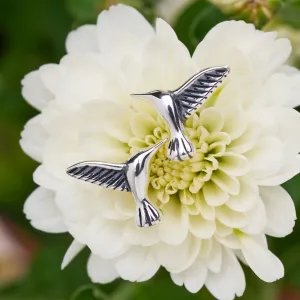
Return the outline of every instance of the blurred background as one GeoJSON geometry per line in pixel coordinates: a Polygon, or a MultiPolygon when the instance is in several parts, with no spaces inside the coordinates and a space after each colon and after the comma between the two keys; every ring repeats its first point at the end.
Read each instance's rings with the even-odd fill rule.
{"type": "MultiPolygon", "coordinates": [[[[121,2],[134,6],[142,12],[149,21],[153,22],[158,15],[173,25],[179,37],[192,52],[211,27],[221,21],[231,19],[241,19],[254,23],[257,28],[267,31],[276,30],[279,36],[289,38],[293,46],[293,51],[289,63],[300,68],[300,0],[281,1],[273,0],[193,0],[47,0],[0,0],[0,300],[90,300],[94,299],[111,300],[143,300],[158,299],[171,300],[213,299],[205,289],[196,295],[190,294],[184,289],[174,285],[166,272],[162,270],[149,282],[138,284],[119,281],[103,286],[91,285],[86,273],[86,262],[89,252],[81,253],[66,270],[60,271],[60,264],[71,239],[68,235],[52,235],[43,233],[33,229],[25,218],[22,211],[24,201],[34,188],[32,174],[37,164],[24,154],[19,147],[20,132],[27,120],[38,113],[21,98],[20,82],[25,74],[45,63],[58,62],[65,52],[64,42],[68,32],[82,24],[95,23],[98,13],[113,4],[121,2]]],[[[269,239],[270,248],[284,263],[286,276],[281,280],[272,284],[263,283],[245,267],[247,282],[246,294],[240,299],[274,300],[300,300],[300,222],[298,221],[293,233],[285,239],[269,239]]],[[[297,176],[284,185],[295,201],[298,213],[300,215],[300,176],[297,176]]]]}

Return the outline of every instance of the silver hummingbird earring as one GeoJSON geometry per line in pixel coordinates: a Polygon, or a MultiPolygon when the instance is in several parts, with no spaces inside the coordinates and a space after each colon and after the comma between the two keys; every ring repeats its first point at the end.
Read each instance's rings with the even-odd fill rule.
{"type": "Polygon", "coordinates": [[[108,188],[124,191],[131,192],[135,198],[137,207],[135,220],[138,227],[148,227],[154,225],[160,221],[160,215],[156,208],[147,200],[147,192],[146,194],[148,176],[148,172],[150,161],[156,152],[166,140],[166,138],[157,144],[145,150],[139,152],[133,156],[127,161],[123,163],[88,162],[81,162],[70,167],[66,170],[67,174],[73,177],[108,188]]]}
{"type": "Polygon", "coordinates": [[[160,91],[158,90],[143,94],[131,94],[132,96],[145,99],[151,102],[155,107],[160,115],[162,116],[169,126],[171,135],[167,155],[172,160],[182,160],[193,157],[195,153],[195,149],[192,143],[189,141],[184,132],[183,125],[187,118],[201,106],[212,92],[219,86],[230,71],[229,67],[225,66],[221,66],[219,67],[214,67],[203,70],[195,75],[179,88],[173,91],[160,91]]]}

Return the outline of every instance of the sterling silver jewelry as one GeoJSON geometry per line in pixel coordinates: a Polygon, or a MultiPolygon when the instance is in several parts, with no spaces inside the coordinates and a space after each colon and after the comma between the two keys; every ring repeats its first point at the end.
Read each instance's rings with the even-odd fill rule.
{"type": "Polygon", "coordinates": [[[135,219],[138,227],[148,227],[154,225],[160,221],[160,215],[156,208],[147,200],[147,188],[148,172],[150,161],[153,156],[166,140],[166,138],[157,144],[145,150],[139,152],[132,157],[125,163],[111,163],[87,161],[88,162],[81,162],[70,167],[66,170],[67,174],[73,177],[108,188],[124,191],[131,192],[135,198],[137,207],[135,219]]]}
{"type": "Polygon", "coordinates": [[[179,88],[173,91],[160,91],[158,90],[143,94],[130,94],[133,96],[145,99],[149,101],[154,105],[158,112],[164,119],[167,123],[170,129],[171,138],[168,147],[168,157],[172,160],[182,160],[193,157],[195,153],[195,149],[192,143],[189,141],[184,132],[183,125],[187,118],[201,106],[212,92],[220,85],[229,72],[231,70],[226,66],[222,66],[220,67],[214,67],[203,70],[195,75],[179,88]]]}

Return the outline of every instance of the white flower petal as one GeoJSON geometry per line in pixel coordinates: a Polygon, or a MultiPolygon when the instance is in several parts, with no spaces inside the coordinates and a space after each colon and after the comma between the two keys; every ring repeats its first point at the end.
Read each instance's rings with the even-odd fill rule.
{"type": "Polygon", "coordinates": [[[248,63],[257,75],[262,78],[266,76],[279,67],[284,63],[290,54],[291,48],[289,41],[284,39],[280,39],[276,40],[276,34],[272,33],[265,33],[255,29],[252,24],[248,24],[242,21],[226,21],[219,24],[212,28],[198,46],[193,57],[200,67],[203,68],[213,65],[226,64],[230,66],[232,70],[232,76],[236,74],[250,72],[246,64],[243,65],[240,60],[237,69],[236,63],[238,50],[241,54],[239,55],[248,59],[248,63]],[[263,46],[264,51],[261,50],[263,46]]]}
{"type": "Polygon", "coordinates": [[[39,72],[40,77],[46,89],[50,91],[53,95],[55,95],[60,91],[61,85],[63,78],[63,72],[61,67],[57,64],[47,64],[40,67],[39,72]]]}
{"type": "Polygon", "coordinates": [[[95,52],[99,51],[96,38],[97,38],[96,30],[96,26],[94,25],[84,25],[69,33],[69,34],[66,41],[66,48],[68,53],[74,53],[91,52],[95,52]]]}
{"type": "Polygon", "coordinates": [[[227,192],[212,181],[205,183],[203,187],[203,193],[206,203],[210,206],[217,207],[215,206],[220,206],[224,204],[228,201],[229,197],[229,196],[228,192],[227,192]]]}
{"type": "Polygon", "coordinates": [[[222,266],[220,272],[216,273],[210,272],[205,283],[206,286],[213,296],[220,300],[231,300],[235,299],[235,296],[241,297],[245,291],[246,283],[244,273],[238,261],[232,251],[223,248],[222,252],[223,252],[222,266]]]}
{"type": "Polygon", "coordinates": [[[53,176],[53,175],[46,170],[43,164],[42,164],[34,171],[33,175],[33,179],[36,184],[50,190],[58,190],[62,185],[61,181],[53,176]]]}
{"type": "Polygon", "coordinates": [[[286,147],[288,154],[295,155],[300,152],[300,142],[298,138],[297,132],[299,132],[300,128],[300,113],[292,108],[280,107],[275,107],[267,110],[269,119],[273,119],[274,117],[274,122],[276,122],[276,126],[278,126],[278,130],[277,134],[280,139],[286,147]]]}
{"type": "Polygon", "coordinates": [[[209,107],[201,111],[200,116],[200,125],[204,126],[209,133],[220,132],[224,124],[224,121],[223,116],[220,111],[213,107],[209,107]]]}
{"type": "Polygon", "coordinates": [[[298,155],[290,158],[289,158],[278,172],[274,174],[264,178],[262,178],[258,180],[258,184],[264,186],[276,186],[281,184],[287,181],[296,175],[300,172],[300,155],[298,155]]]}
{"type": "Polygon", "coordinates": [[[41,122],[43,118],[41,115],[37,115],[37,116],[29,120],[25,126],[23,132],[22,130],[21,136],[20,145],[23,151],[29,156],[35,160],[39,162],[42,162],[42,158],[43,150],[47,140],[48,136],[47,132],[46,131],[41,124],[41,122]]]}
{"type": "Polygon", "coordinates": [[[170,202],[166,204],[163,208],[163,212],[162,219],[160,223],[156,225],[158,228],[158,233],[160,237],[161,241],[162,241],[168,244],[174,245],[178,245],[182,243],[186,238],[188,234],[188,221],[189,223],[188,214],[186,211],[184,206],[179,204],[174,201],[170,201],[170,202]]]}
{"type": "Polygon", "coordinates": [[[283,164],[284,156],[284,146],[282,142],[278,138],[272,137],[264,137],[266,138],[261,138],[253,149],[245,154],[248,160],[251,167],[251,173],[254,178],[258,179],[263,178],[276,173],[279,171],[283,164]]]}
{"type": "Polygon", "coordinates": [[[294,74],[278,73],[273,74],[262,86],[262,90],[256,100],[259,104],[264,103],[268,106],[278,106],[295,107],[299,105],[300,85],[300,77],[298,71],[294,74]]]}
{"type": "Polygon", "coordinates": [[[119,275],[115,267],[115,262],[112,260],[103,259],[99,256],[92,254],[91,254],[90,258],[89,258],[87,266],[88,274],[92,281],[91,282],[104,284],[109,283],[113,281],[119,277],[119,275]]]}
{"type": "Polygon", "coordinates": [[[236,176],[240,176],[244,175],[249,172],[250,167],[248,163],[248,160],[242,155],[234,153],[226,152],[225,154],[218,159],[219,165],[219,169],[228,174],[229,175],[236,176]]]}
{"type": "Polygon", "coordinates": [[[137,281],[139,282],[148,280],[155,275],[158,270],[160,266],[153,256],[149,248],[143,247],[133,247],[125,254],[119,259],[117,261],[115,266],[121,278],[131,281],[137,281]]]}
{"type": "Polygon", "coordinates": [[[236,177],[228,175],[220,170],[218,170],[214,172],[211,178],[212,181],[217,185],[224,191],[233,195],[235,195],[239,194],[240,189],[240,185],[239,181],[236,177]]]}
{"type": "Polygon", "coordinates": [[[173,90],[179,87],[197,71],[196,67],[192,61],[189,53],[187,49],[179,40],[171,39],[167,39],[161,36],[158,36],[154,39],[152,39],[144,46],[141,59],[144,61],[140,82],[139,81],[138,90],[134,93],[145,93],[145,92],[157,89],[166,90],[173,90]],[[173,63],[166,64],[166,60],[173,63]],[[152,54],[156,52],[156,56],[152,54]]]}
{"type": "Polygon", "coordinates": [[[49,101],[53,99],[53,95],[51,93],[44,85],[41,79],[39,71],[38,70],[30,73],[25,76],[21,83],[22,85],[22,94],[29,104],[36,108],[36,109],[41,110],[49,103],[49,101]]]}
{"type": "Polygon", "coordinates": [[[157,260],[159,264],[166,268],[169,272],[174,273],[179,273],[189,268],[193,264],[197,257],[199,253],[201,246],[201,240],[192,236],[193,235],[189,235],[182,244],[175,246],[160,243],[154,246],[157,260]],[[180,253],[180,255],[177,254],[180,253]]]}
{"type": "Polygon", "coordinates": [[[74,242],[72,242],[64,256],[61,266],[62,271],[83,249],[86,245],[79,243],[75,240],[72,241],[74,242]]]}
{"type": "Polygon", "coordinates": [[[54,200],[55,196],[54,192],[51,191],[44,188],[37,188],[27,199],[24,206],[24,212],[27,219],[29,219],[33,227],[46,232],[55,233],[59,233],[67,231],[63,218],[62,214],[58,208],[54,200]]]}
{"type": "Polygon", "coordinates": [[[259,278],[266,282],[272,282],[278,280],[284,276],[284,268],[280,260],[271,252],[265,247],[260,244],[249,236],[242,234],[238,236],[242,245],[242,252],[244,257],[246,261],[249,266],[259,278]]]}
{"type": "Polygon", "coordinates": [[[132,222],[132,219],[127,222],[127,223],[124,229],[124,239],[125,239],[127,243],[134,245],[139,245],[147,247],[147,246],[151,246],[159,242],[160,241],[158,233],[158,229],[157,226],[154,226],[145,228],[141,228],[136,226],[135,222],[132,222]]]}
{"type": "Polygon", "coordinates": [[[153,134],[154,129],[158,126],[158,125],[153,118],[147,114],[138,113],[133,116],[130,121],[130,125],[133,135],[139,138],[145,138],[145,136],[153,134]]]}
{"type": "Polygon", "coordinates": [[[277,186],[278,187],[260,187],[260,195],[264,203],[266,209],[267,219],[267,227],[265,233],[272,236],[279,237],[283,237],[291,233],[295,224],[296,216],[295,206],[293,201],[289,194],[281,187],[277,186]]]}
{"type": "Polygon", "coordinates": [[[167,39],[176,39],[177,41],[177,36],[174,30],[173,29],[167,22],[160,18],[157,18],[156,23],[156,32],[157,36],[161,36],[166,38],[167,39]]]}
{"type": "Polygon", "coordinates": [[[116,257],[120,255],[126,251],[128,247],[126,241],[122,238],[123,230],[123,226],[124,226],[123,222],[105,220],[104,222],[99,220],[99,222],[96,226],[94,237],[89,241],[88,245],[91,250],[94,254],[100,255],[103,259],[111,259],[116,257]]]}
{"type": "Polygon", "coordinates": [[[226,204],[229,208],[238,212],[245,212],[251,210],[256,204],[259,200],[259,193],[257,185],[251,181],[250,180],[250,179],[245,177],[241,177],[240,179],[239,177],[240,185],[240,193],[237,195],[231,195],[229,199],[226,203],[226,204]]]}
{"type": "Polygon", "coordinates": [[[213,206],[208,205],[205,199],[202,191],[198,191],[200,192],[196,194],[195,203],[195,204],[203,218],[207,220],[214,220],[215,218],[215,210],[213,206]]]}
{"type": "Polygon", "coordinates": [[[145,18],[134,8],[121,4],[114,6],[112,6],[107,10],[101,12],[98,18],[97,25],[98,47],[102,53],[108,54],[112,55],[115,59],[121,59],[126,55],[136,50],[144,44],[149,39],[154,36],[154,30],[145,18]]]}
{"type": "Polygon", "coordinates": [[[228,151],[243,154],[248,151],[255,147],[261,131],[261,124],[252,122],[248,124],[247,128],[241,136],[235,140],[231,142],[231,143],[228,148],[228,151]]]}
{"type": "Polygon", "coordinates": [[[245,214],[246,213],[241,212],[237,212],[233,210],[232,210],[225,205],[221,206],[216,208],[216,217],[220,222],[229,227],[234,228],[240,228],[244,227],[249,224],[245,214]]]}
{"type": "Polygon", "coordinates": [[[207,268],[204,263],[200,261],[196,261],[191,267],[184,271],[180,273],[171,273],[171,277],[174,283],[180,286],[184,284],[187,290],[192,293],[197,293],[203,286],[205,282],[207,275],[207,268]]]}
{"type": "MultiPolygon", "coordinates": [[[[224,118],[224,124],[222,130],[224,132],[228,133],[230,136],[231,140],[234,140],[240,137],[245,131],[247,127],[247,124],[244,112],[242,110],[240,107],[232,107],[229,109],[225,110],[225,112],[223,112],[224,118]]],[[[227,104],[228,106],[228,102],[227,100],[227,104]]]]}
{"type": "Polygon", "coordinates": [[[222,263],[222,247],[220,243],[217,240],[213,240],[212,247],[210,250],[209,255],[206,260],[206,264],[208,268],[211,272],[216,273],[220,272],[221,267],[222,263]]]}
{"type": "Polygon", "coordinates": [[[257,201],[255,207],[246,213],[246,217],[248,221],[248,225],[240,229],[242,230],[242,231],[249,234],[259,234],[264,233],[267,225],[267,218],[265,206],[260,197],[256,199],[257,201]]]}
{"type": "Polygon", "coordinates": [[[200,214],[198,215],[190,215],[189,218],[189,231],[195,236],[201,239],[207,239],[211,238],[214,234],[216,229],[216,225],[214,221],[205,220],[200,214]]]}

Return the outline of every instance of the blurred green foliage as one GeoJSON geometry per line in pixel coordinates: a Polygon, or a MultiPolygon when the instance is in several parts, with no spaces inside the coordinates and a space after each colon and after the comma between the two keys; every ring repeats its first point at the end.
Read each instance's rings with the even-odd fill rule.
{"type": "MultiPolygon", "coordinates": [[[[0,215],[6,215],[39,241],[39,251],[27,276],[11,286],[0,289],[0,300],[84,300],[96,299],[109,300],[129,300],[170,299],[175,300],[214,299],[205,289],[195,295],[189,293],[183,288],[175,286],[166,271],[162,270],[151,281],[138,284],[119,281],[104,286],[92,285],[86,274],[87,250],[80,254],[65,271],[60,271],[60,264],[65,251],[72,239],[65,235],[49,235],[34,230],[23,216],[22,209],[24,201],[33,189],[32,174],[37,165],[21,151],[18,140],[20,133],[26,121],[37,113],[21,97],[20,81],[25,74],[45,63],[58,62],[65,52],[64,43],[67,33],[79,24],[95,22],[99,12],[113,3],[120,2],[133,5],[141,11],[150,21],[154,21],[156,0],[128,0],[122,1],[92,0],[0,0],[0,169],[0,215]]],[[[247,289],[242,299],[272,300],[278,298],[278,292],[287,287],[300,290],[300,223],[298,222],[293,233],[283,240],[270,238],[270,248],[283,260],[286,270],[286,277],[275,284],[264,284],[246,267],[247,289]]],[[[179,37],[188,47],[192,51],[205,35],[209,29],[219,22],[231,18],[205,0],[198,0],[191,3],[175,22],[174,27],[179,37]]],[[[286,1],[282,2],[276,13],[277,17],[299,29],[300,27],[300,1],[286,1]]],[[[295,201],[299,213],[300,210],[300,176],[297,176],[284,185],[295,201]]]]}

